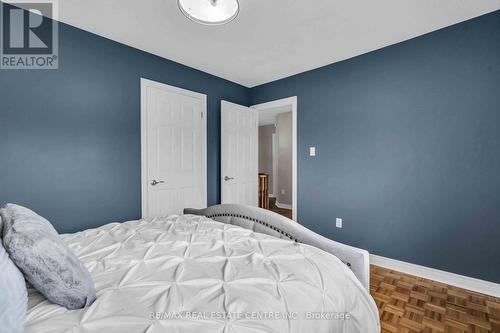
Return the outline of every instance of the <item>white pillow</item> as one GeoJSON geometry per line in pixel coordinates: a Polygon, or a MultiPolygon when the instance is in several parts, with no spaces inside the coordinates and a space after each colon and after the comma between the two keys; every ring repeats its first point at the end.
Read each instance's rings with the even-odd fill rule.
{"type": "MultiPolygon", "coordinates": [[[[0,319],[0,333],[22,333],[24,329],[24,325],[26,317],[27,305],[27,291],[25,279],[20,271],[12,261],[4,248],[2,239],[0,238],[0,319]]],[[[0,237],[2,234],[2,219],[0,213],[0,237]]]]}

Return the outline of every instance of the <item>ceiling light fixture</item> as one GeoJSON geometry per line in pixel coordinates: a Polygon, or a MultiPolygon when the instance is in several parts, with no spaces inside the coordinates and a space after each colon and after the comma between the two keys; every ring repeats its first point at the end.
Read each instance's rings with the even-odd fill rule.
{"type": "Polygon", "coordinates": [[[235,19],[239,12],[239,5],[238,0],[178,0],[178,5],[183,14],[190,19],[198,23],[208,25],[221,25],[226,24],[235,19]]]}

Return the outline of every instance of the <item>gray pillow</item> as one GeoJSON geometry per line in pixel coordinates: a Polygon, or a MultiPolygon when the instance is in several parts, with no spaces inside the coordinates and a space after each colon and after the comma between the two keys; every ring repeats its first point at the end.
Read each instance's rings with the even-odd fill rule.
{"type": "MultiPolygon", "coordinates": [[[[26,284],[22,274],[9,257],[3,246],[2,241],[0,237],[0,323],[0,333],[22,333],[24,329],[24,323],[26,318],[27,302],[28,301],[26,284]]],[[[1,215],[0,218],[0,236],[2,232],[2,228],[1,215]]]]}
{"type": "Polygon", "coordinates": [[[13,204],[7,204],[3,213],[4,235],[3,233],[4,245],[12,260],[24,274],[26,280],[32,284],[37,290],[51,301],[70,309],[82,308],[91,304],[95,299],[95,289],[93,281],[88,271],[83,265],[48,221],[27,208],[13,204]]]}

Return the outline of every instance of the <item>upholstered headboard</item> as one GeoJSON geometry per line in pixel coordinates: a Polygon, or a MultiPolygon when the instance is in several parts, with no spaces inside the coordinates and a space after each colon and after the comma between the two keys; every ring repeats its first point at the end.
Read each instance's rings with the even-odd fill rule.
{"type": "Polygon", "coordinates": [[[186,208],[183,214],[203,215],[220,222],[236,225],[258,232],[281,238],[287,239],[314,246],[334,255],[344,262],[353,272],[366,289],[369,290],[369,255],[368,251],[360,249],[336,242],[315,233],[292,220],[271,211],[255,207],[230,204],[212,206],[204,209],[196,209],[186,208]]]}

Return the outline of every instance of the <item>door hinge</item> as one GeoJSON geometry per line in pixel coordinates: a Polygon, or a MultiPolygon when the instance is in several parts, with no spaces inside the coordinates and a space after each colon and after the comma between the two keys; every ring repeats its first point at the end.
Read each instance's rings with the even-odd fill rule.
{"type": "Polygon", "coordinates": [[[202,110],[201,114],[201,118],[203,118],[204,114],[202,110]]]}

